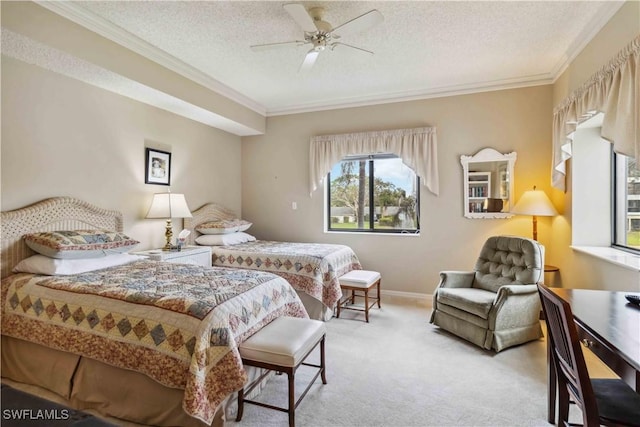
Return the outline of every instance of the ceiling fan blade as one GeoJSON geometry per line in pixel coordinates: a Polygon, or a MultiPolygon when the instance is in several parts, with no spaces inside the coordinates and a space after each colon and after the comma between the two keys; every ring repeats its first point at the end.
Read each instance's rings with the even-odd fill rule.
{"type": "Polygon", "coordinates": [[[296,22],[305,32],[316,32],[317,30],[316,26],[313,20],[304,6],[304,5],[296,3],[290,3],[282,5],[289,14],[296,22]]]}
{"type": "Polygon", "coordinates": [[[299,69],[299,72],[306,71],[312,68],[317,59],[318,56],[320,52],[316,50],[312,49],[306,54],[306,55],[299,69]]]}
{"type": "Polygon", "coordinates": [[[295,40],[297,41],[281,42],[271,43],[255,45],[249,46],[252,50],[257,52],[262,51],[285,47],[296,46],[302,46],[307,42],[299,40],[295,40]]]}
{"type": "Polygon", "coordinates": [[[374,53],[375,52],[371,51],[358,47],[348,44],[340,42],[335,42],[331,44],[331,50],[335,50],[336,47],[343,46],[358,50],[359,51],[373,55],[374,53]]]}
{"type": "Polygon", "coordinates": [[[378,10],[374,9],[368,12],[342,24],[334,28],[331,32],[332,35],[341,37],[347,34],[351,34],[365,30],[374,26],[382,22],[384,19],[383,15],[378,10]]]}

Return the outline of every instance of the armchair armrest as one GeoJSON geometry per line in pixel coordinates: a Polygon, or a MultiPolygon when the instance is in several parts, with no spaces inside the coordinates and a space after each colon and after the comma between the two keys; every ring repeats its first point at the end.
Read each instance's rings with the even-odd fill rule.
{"type": "Polygon", "coordinates": [[[490,314],[490,324],[494,327],[509,325],[509,327],[515,327],[530,324],[539,318],[539,314],[541,307],[536,284],[529,285],[507,285],[500,287],[497,293],[494,305],[490,314]]]}
{"type": "Polygon", "coordinates": [[[499,288],[496,299],[496,302],[503,298],[507,297],[509,295],[519,295],[535,293],[537,294],[538,290],[536,284],[530,284],[528,285],[505,285],[499,288]]]}
{"type": "Polygon", "coordinates": [[[440,274],[440,281],[437,288],[470,288],[472,284],[475,277],[475,271],[441,271],[440,274]]]}
{"type": "Polygon", "coordinates": [[[433,309],[430,322],[433,323],[438,305],[437,300],[438,290],[441,288],[471,288],[475,275],[475,271],[440,271],[440,281],[433,293],[432,309],[433,309]]]}

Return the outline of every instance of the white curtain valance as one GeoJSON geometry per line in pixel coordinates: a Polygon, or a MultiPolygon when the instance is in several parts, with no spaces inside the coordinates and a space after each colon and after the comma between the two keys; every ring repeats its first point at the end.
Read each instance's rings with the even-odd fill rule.
{"type": "Polygon", "coordinates": [[[574,133],[578,125],[598,113],[604,113],[601,136],[612,143],[615,152],[636,158],[640,163],[640,137],[639,133],[640,111],[640,34],[611,61],[554,109],[553,124],[552,186],[565,191],[566,185],[566,162],[572,155],[571,149],[574,133]]]}
{"type": "Polygon", "coordinates": [[[398,155],[408,167],[412,168],[420,178],[422,182],[433,194],[438,195],[439,191],[436,133],[435,127],[423,127],[423,128],[377,131],[312,137],[310,145],[310,193],[313,193],[322,182],[335,164],[348,155],[355,155],[385,153],[392,153],[398,155]]]}

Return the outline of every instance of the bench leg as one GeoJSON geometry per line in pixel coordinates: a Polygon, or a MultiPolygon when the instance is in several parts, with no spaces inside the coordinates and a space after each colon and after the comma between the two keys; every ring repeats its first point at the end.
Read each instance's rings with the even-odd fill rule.
{"type": "Polygon", "coordinates": [[[288,377],[289,399],[288,413],[289,419],[289,427],[295,427],[295,411],[296,407],[295,398],[295,372],[288,372],[288,377]]]}
{"type": "Polygon", "coordinates": [[[367,324],[369,321],[369,304],[368,293],[369,289],[368,288],[364,290],[365,308],[365,317],[367,324]]]}
{"type": "Polygon", "coordinates": [[[327,384],[326,375],[326,371],[325,350],[325,337],[323,336],[321,341],[320,344],[320,352],[321,376],[322,382],[323,384],[327,384]]]}
{"type": "Polygon", "coordinates": [[[238,392],[238,404],[236,422],[242,421],[241,420],[243,415],[244,401],[244,388],[241,388],[238,392]]]}
{"type": "Polygon", "coordinates": [[[377,283],[377,298],[378,308],[381,308],[381,302],[380,285],[381,279],[379,279],[377,283]]]}

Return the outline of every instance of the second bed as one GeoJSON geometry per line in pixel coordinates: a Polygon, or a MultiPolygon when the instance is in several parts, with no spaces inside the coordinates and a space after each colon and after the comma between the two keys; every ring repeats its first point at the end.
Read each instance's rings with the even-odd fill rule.
{"type": "MultiPolygon", "coordinates": [[[[334,307],[342,294],[338,278],[351,270],[357,270],[362,268],[357,256],[351,248],[345,245],[331,244],[286,242],[257,240],[229,245],[212,245],[212,264],[216,266],[267,271],[285,278],[297,292],[311,319],[329,320],[332,316],[334,307]]],[[[209,203],[192,212],[193,217],[184,219],[185,228],[191,231],[189,243],[196,244],[196,240],[201,234],[198,230],[202,224],[220,221],[232,221],[238,218],[235,213],[215,203],[209,203]]]]}

